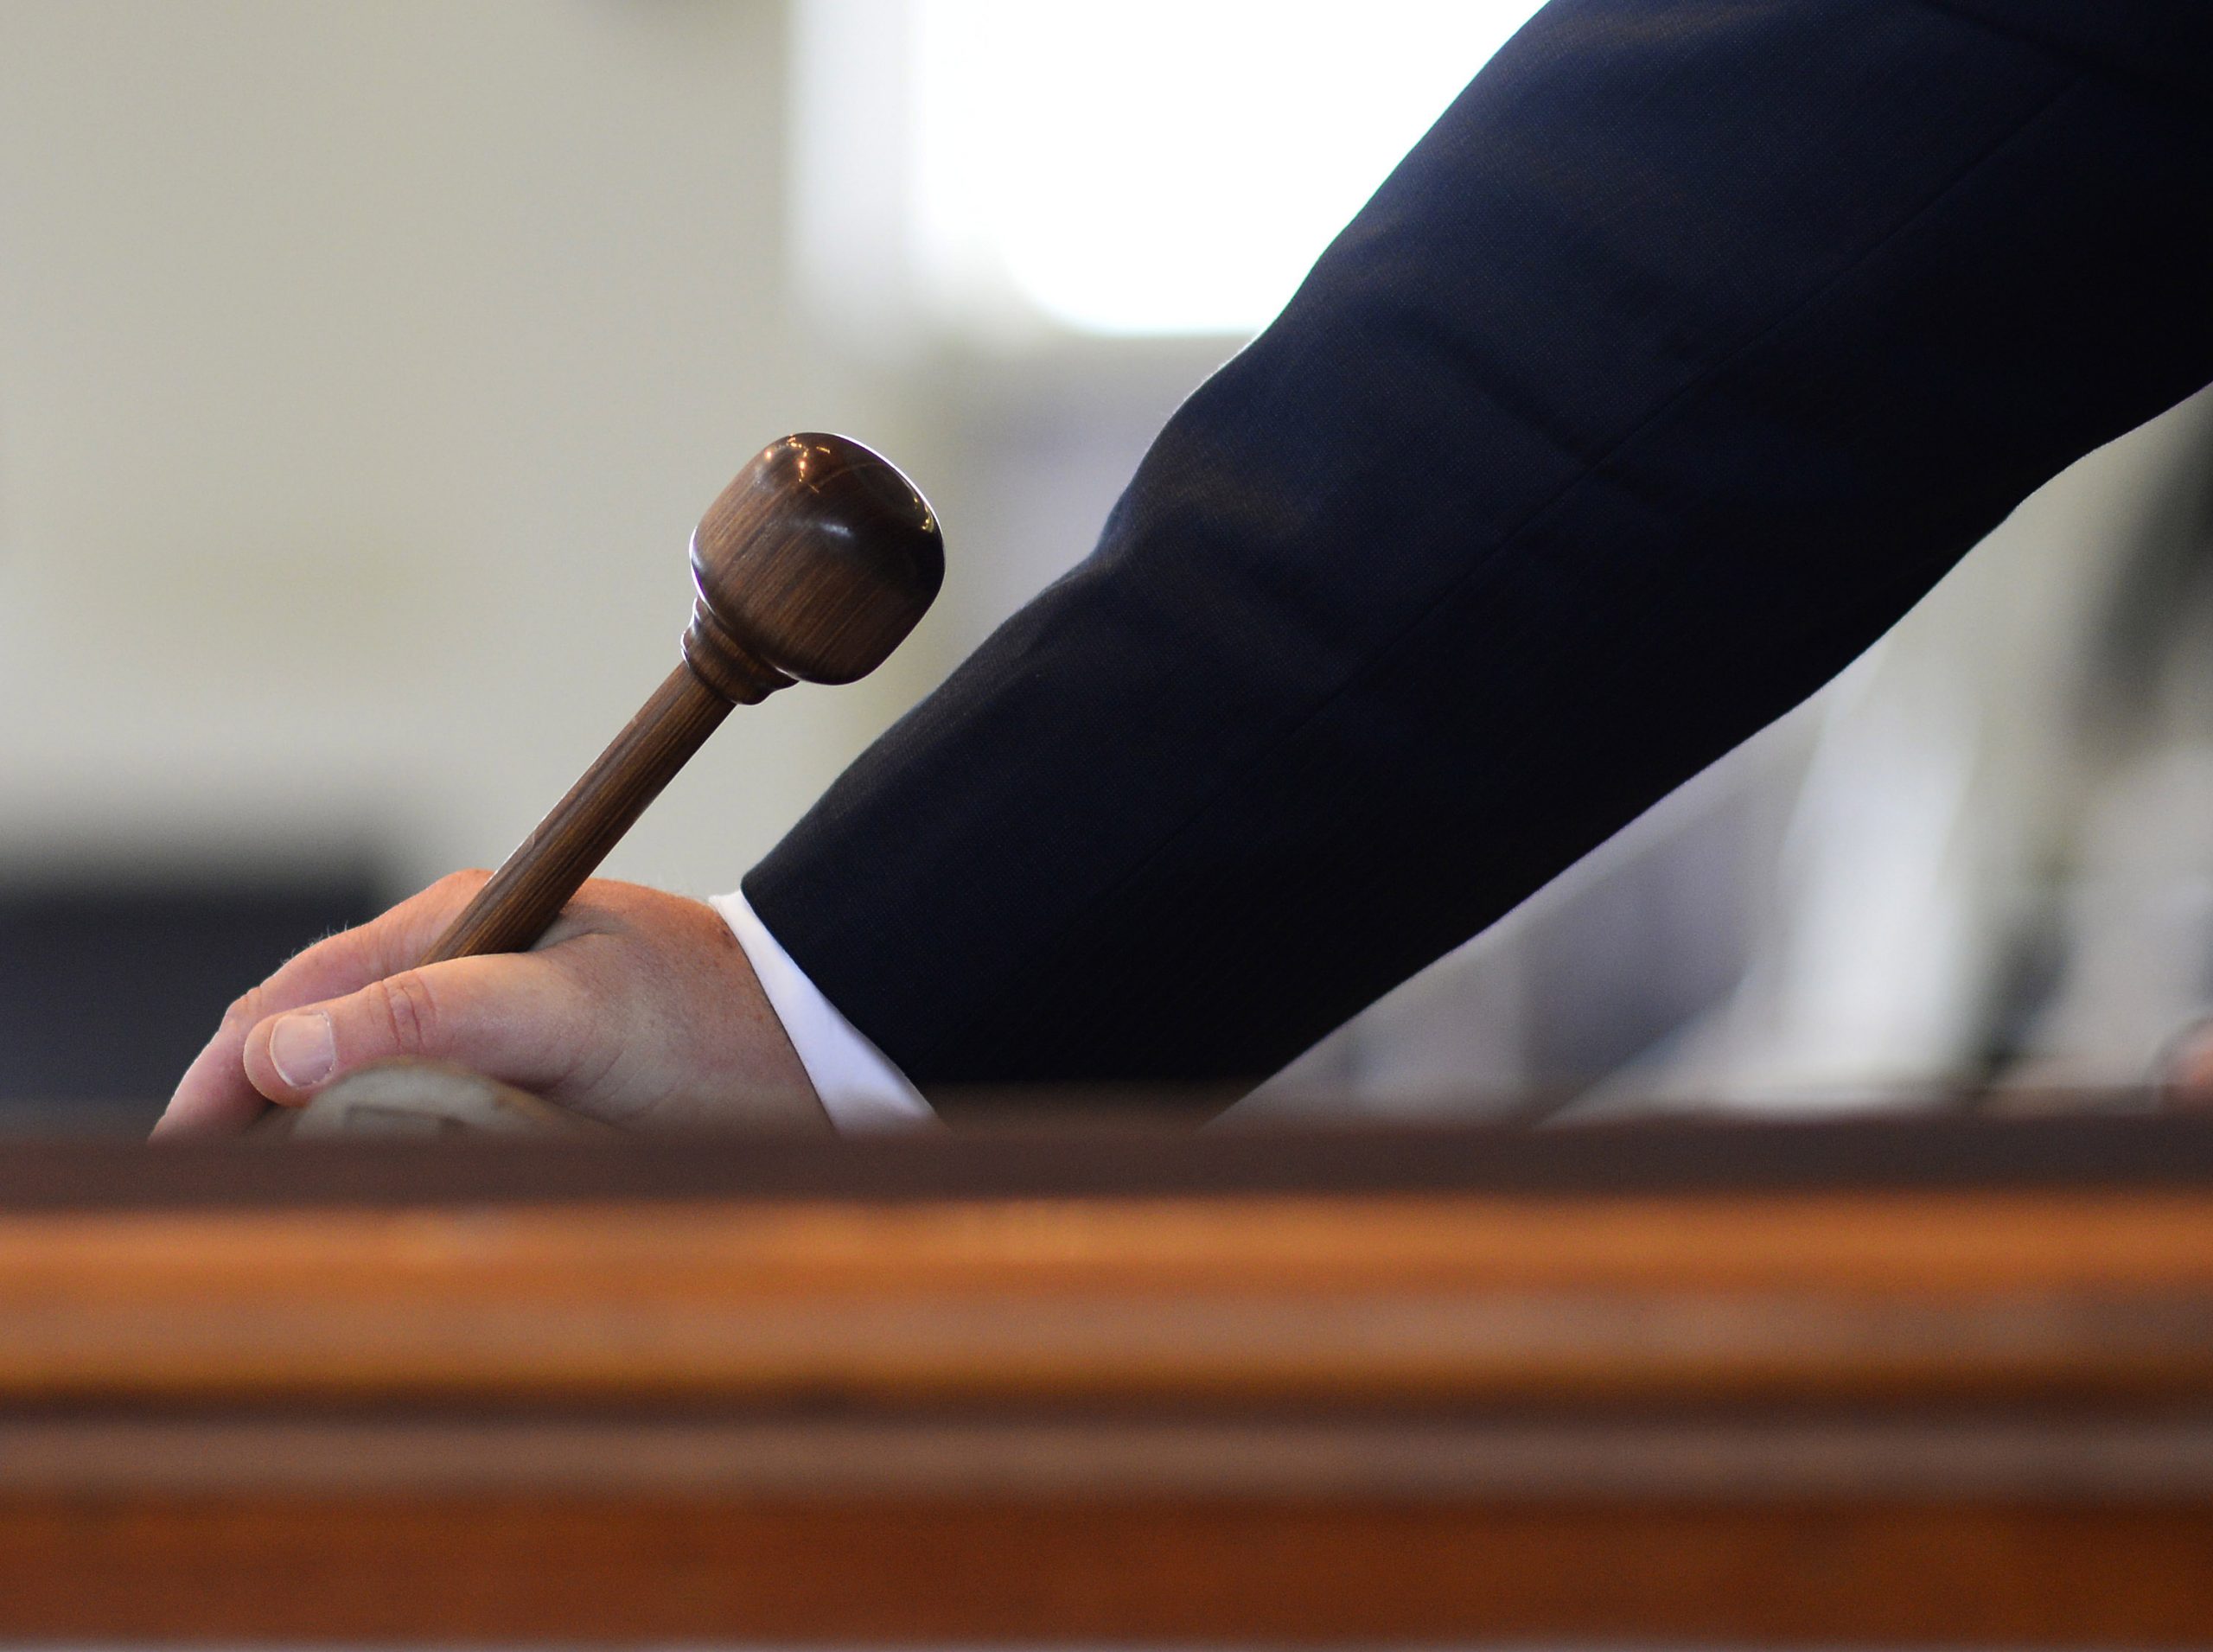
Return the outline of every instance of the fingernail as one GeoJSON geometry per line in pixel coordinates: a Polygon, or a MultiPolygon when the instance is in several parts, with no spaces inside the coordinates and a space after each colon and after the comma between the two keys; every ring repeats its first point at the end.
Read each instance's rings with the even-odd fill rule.
{"type": "Polygon", "coordinates": [[[271,1059],[280,1077],[290,1086],[304,1089],[323,1082],[335,1065],[335,1042],[331,1020],[327,1011],[316,1011],[286,1015],[272,1029],[270,1048],[271,1059]]]}

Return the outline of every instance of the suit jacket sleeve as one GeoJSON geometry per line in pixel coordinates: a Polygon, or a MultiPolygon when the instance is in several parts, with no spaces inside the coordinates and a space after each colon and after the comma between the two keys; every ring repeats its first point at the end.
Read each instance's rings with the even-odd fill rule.
{"type": "Polygon", "coordinates": [[[1328,251],[1279,321],[1196,393],[1159,435],[1086,563],[1031,603],[857,762],[745,882],[755,907],[830,999],[919,1083],[1216,1081],[1259,1077],[1509,908],[1663,794],[1836,673],[2042,479],[2213,379],[2213,8],[1765,1],[1677,9],[1562,0],[1502,49],[1328,251]]]}

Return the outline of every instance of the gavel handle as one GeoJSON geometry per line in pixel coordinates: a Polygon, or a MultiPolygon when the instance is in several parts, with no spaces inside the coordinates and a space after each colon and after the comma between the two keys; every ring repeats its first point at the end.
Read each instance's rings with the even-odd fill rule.
{"type": "Polygon", "coordinates": [[[467,956],[525,950],[539,939],[565,903],[648,806],[732,709],[732,703],[706,686],[686,664],[680,663],[569,792],[520,845],[420,960],[424,965],[467,956]]]}

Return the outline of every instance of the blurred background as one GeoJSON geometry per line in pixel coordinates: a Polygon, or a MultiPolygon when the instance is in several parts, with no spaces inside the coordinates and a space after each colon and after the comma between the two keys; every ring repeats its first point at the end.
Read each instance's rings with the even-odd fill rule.
{"type": "MultiPolygon", "coordinates": [[[[615,855],[609,873],[701,894],[728,889],[859,749],[1017,604],[1080,557],[1166,413],[1275,310],[1335,229],[1532,6],[1369,0],[1358,30],[1319,4],[996,0],[385,0],[369,8],[284,1],[0,0],[0,1112],[13,1120],[130,1128],[147,1120],[227,1000],[292,950],[458,865],[495,863],[667,669],[689,603],[682,552],[697,514],[747,455],[788,429],[845,430],[894,456],[934,499],[952,548],[944,598],[888,668],[853,689],[781,695],[731,723],[615,855]]],[[[1246,1106],[1257,1112],[1885,1107],[1969,1085],[2136,1084],[2208,994],[2213,930],[2213,404],[2200,397],[2057,478],[1846,677],[1667,801],[1508,919],[1334,1036],[1246,1106]]]]}

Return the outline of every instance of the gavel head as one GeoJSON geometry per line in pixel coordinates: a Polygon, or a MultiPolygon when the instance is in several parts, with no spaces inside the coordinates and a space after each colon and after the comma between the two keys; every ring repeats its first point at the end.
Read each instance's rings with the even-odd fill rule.
{"type": "Polygon", "coordinates": [[[943,541],[933,512],[919,491],[892,464],[858,442],[835,435],[800,432],[775,442],[756,456],[713,502],[694,532],[691,557],[698,598],[683,649],[693,671],[706,685],[734,703],[751,703],[794,679],[825,684],[850,683],[879,665],[925,613],[943,582],[943,541]]]}

